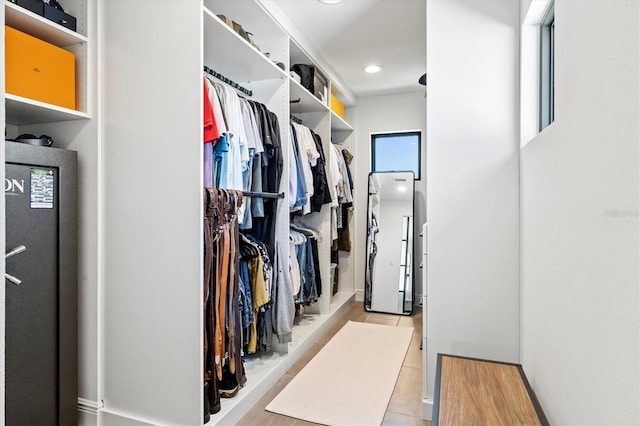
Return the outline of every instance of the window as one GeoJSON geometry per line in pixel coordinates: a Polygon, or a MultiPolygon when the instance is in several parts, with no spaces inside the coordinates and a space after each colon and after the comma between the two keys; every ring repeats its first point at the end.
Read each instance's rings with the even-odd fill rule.
{"type": "Polygon", "coordinates": [[[371,134],[371,171],[413,171],[416,180],[420,180],[421,156],[421,131],[405,131],[403,132],[371,134]]]}
{"type": "Polygon", "coordinates": [[[551,2],[540,24],[540,66],[539,103],[540,107],[539,114],[539,130],[541,131],[554,121],[554,43],[555,31],[554,8],[553,2],[551,2]]]}

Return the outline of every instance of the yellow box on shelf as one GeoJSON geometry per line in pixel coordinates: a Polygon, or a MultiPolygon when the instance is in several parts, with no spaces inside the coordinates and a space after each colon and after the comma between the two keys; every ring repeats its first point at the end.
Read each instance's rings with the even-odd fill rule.
{"type": "Polygon", "coordinates": [[[7,93],[75,110],[76,106],[75,57],[73,53],[17,30],[11,27],[5,26],[5,89],[7,93]]]}
{"type": "Polygon", "coordinates": [[[339,116],[344,119],[344,104],[336,97],[332,94],[331,95],[331,110],[339,116]]]}

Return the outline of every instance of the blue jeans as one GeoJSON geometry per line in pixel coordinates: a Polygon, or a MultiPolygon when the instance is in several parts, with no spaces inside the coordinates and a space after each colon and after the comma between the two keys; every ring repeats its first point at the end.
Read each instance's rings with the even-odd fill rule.
{"type": "Polygon", "coordinates": [[[217,188],[222,188],[226,187],[228,170],[228,160],[229,142],[228,137],[225,133],[219,139],[217,143],[213,148],[213,186],[217,188]]]}
{"type": "Polygon", "coordinates": [[[308,237],[305,242],[298,247],[297,256],[301,274],[301,281],[300,292],[297,299],[303,304],[308,305],[317,301],[318,296],[317,294],[315,282],[315,271],[313,259],[311,243],[308,237]]]}

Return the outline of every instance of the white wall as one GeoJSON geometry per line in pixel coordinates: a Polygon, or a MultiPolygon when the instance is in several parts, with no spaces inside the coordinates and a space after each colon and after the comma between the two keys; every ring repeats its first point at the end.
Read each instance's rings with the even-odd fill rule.
{"type": "Polygon", "coordinates": [[[639,318],[638,313],[639,253],[638,198],[639,86],[639,3],[635,0],[583,0],[579,1],[555,0],[556,51],[555,122],[521,150],[522,202],[522,364],[550,422],[554,424],[639,424],[639,318]]]}
{"type": "MultiPolygon", "coordinates": [[[[355,114],[354,127],[357,131],[354,152],[354,163],[352,169],[355,176],[354,199],[354,219],[355,227],[353,237],[354,249],[352,253],[354,267],[355,284],[358,300],[362,300],[364,289],[364,277],[366,254],[366,227],[368,175],[371,163],[370,156],[370,134],[375,133],[408,130],[422,130],[422,179],[415,182],[414,252],[418,257],[421,250],[421,241],[419,237],[421,230],[421,225],[426,219],[425,203],[426,189],[425,179],[426,175],[426,138],[425,134],[426,124],[426,108],[423,90],[417,81],[420,76],[416,76],[417,91],[370,96],[358,98],[355,114]]],[[[414,268],[415,298],[416,304],[421,294],[421,270],[416,267],[414,268]]]]}
{"type": "MultiPolygon", "coordinates": [[[[519,362],[519,227],[518,122],[519,2],[511,0],[428,0],[427,5],[427,205],[428,232],[427,313],[427,401],[432,399],[437,352],[512,362],[519,362]]],[[[429,417],[428,402],[422,410],[429,417]]]]}

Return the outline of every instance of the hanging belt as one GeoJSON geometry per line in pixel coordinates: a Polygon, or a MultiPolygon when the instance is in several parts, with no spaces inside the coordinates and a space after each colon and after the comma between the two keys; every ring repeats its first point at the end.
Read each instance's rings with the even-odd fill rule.
{"type": "Polygon", "coordinates": [[[205,245],[204,254],[203,294],[203,317],[206,321],[203,328],[203,338],[204,366],[203,370],[204,374],[204,379],[205,385],[209,377],[207,366],[207,356],[209,348],[208,341],[209,340],[207,331],[208,327],[207,307],[209,302],[209,292],[212,265],[213,261],[213,241],[211,233],[211,219],[207,214],[211,203],[209,191],[205,189],[203,195],[203,204],[204,208],[203,217],[203,228],[205,245]]]}
{"type": "MultiPolygon", "coordinates": [[[[238,385],[241,386],[244,384],[243,378],[242,359],[241,355],[243,338],[242,337],[241,315],[239,309],[239,292],[240,281],[239,246],[239,224],[236,215],[236,219],[234,225],[234,235],[233,244],[235,252],[233,259],[235,267],[235,312],[235,319],[236,329],[238,332],[235,338],[235,347],[234,347],[236,355],[235,360],[235,372],[238,385]]],[[[243,203],[243,196],[241,191],[236,191],[234,211],[237,213],[243,203]]],[[[251,309],[250,306],[245,308],[251,309]]]]}
{"type": "Polygon", "coordinates": [[[209,203],[207,207],[207,216],[209,219],[209,229],[212,240],[212,250],[209,257],[212,264],[212,268],[209,276],[209,293],[207,311],[207,321],[209,334],[208,338],[209,344],[209,362],[207,372],[210,378],[209,385],[209,393],[214,396],[212,402],[213,404],[218,393],[218,379],[216,357],[219,357],[220,350],[216,340],[218,323],[216,321],[216,313],[217,309],[216,302],[218,288],[219,286],[217,277],[219,269],[218,260],[219,256],[218,252],[213,250],[213,246],[217,247],[221,235],[220,224],[220,202],[217,190],[206,189],[209,197],[209,203]]]}
{"type": "Polygon", "coordinates": [[[229,332],[229,370],[233,375],[236,370],[236,357],[240,355],[236,348],[236,327],[238,326],[237,315],[239,309],[238,296],[239,298],[238,285],[239,278],[237,264],[237,237],[238,227],[237,218],[238,200],[239,196],[237,191],[229,191],[229,202],[226,208],[229,227],[230,259],[229,268],[228,306],[229,332]]]}
{"type": "Polygon", "coordinates": [[[215,362],[218,378],[222,380],[222,364],[224,363],[226,350],[225,347],[225,327],[227,290],[229,279],[229,225],[226,219],[225,211],[228,201],[228,193],[224,190],[219,190],[219,204],[220,208],[219,223],[220,237],[217,242],[218,266],[216,280],[216,294],[215,315],[216,319],[215,336],[215,362]]]}
{"type": "Polygon", "coordinates": [[[229,371],[236,376],[238,383],[244,383],[241,354],[242,346],[242,334],[239,307],[239,287],[240,283],[239,254],[239,227],[237,219],[237,213],[243,201],[241,192],[221,189],[206,189],[205,238],[205,311],[209,308],[207,319],[209,326],[208,340],[205,328],[205,355],[209,351],[210,369],[217,371],[212,382],[222,378],[222,369],[228,355],[229,371]],[[215,264],[213,253],[215,244],[215,264]],[[228,321],[229,327],[227,331],[226,325],[228,321]]]}

